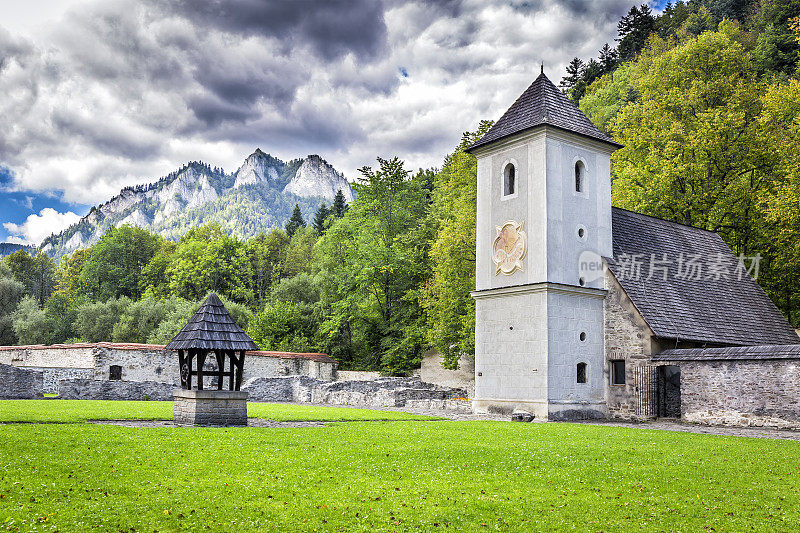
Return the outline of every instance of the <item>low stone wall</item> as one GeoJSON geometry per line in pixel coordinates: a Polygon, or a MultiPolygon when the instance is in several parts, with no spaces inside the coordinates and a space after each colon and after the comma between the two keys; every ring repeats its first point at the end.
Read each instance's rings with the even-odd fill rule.
{"type": "Polygon", "coordinates": [[[70,379],[59,382],[59,399],[101,400],[148,400],[169,401],[173,400],[174,385],[149,381],[145,382],[111,381],[105,381],[90,379],[70,379]]]}
{"type": "Polygon", "coordinates": [[[465,389],[467,398],[473,398],[475,386],[475,364],[474,357],[463,355],[458,359],[458,368],[454,370],[446,369],[442,366],[442,357],[440,353],[434,350],[429,350],[423,354],[419,376],[423,382],[430,383],[443,387],[465,389]]]}
{"type": "Polygon", "coordinates": [[[783,428],[800,428],[800,360],[766,360],[740,361],[683,361],[678,363],[681,369],[681,416],[686,421],[717,425],[760,426],[783,428]]]}
{"type": "Polygon", "coordinates": [[[380,372],[368,371],[343,371],[339,370],[341,371],[337,371],[336,380],[341,381],[368,381],[382,377],[380,372]]]}
{"type": "MultiPolygon", "coordinates": [[[[112,367],[120,367],[122,382],[156,382],[179,386],[177,355],[172,351],[166,351],[162,345],[111,343],[80,343],[68,345],[0,347],[0,364],[41,371],[44,375],[44,393],[60,393],[59,382],[68,379],[93,379],[101,381],[109,380],[112,367]]],[[[314,353],[292,353],[261,351],[251,351],[246,354],[243,378],[302,375],[328,382],[336,378],[337,362],[324,354],[314,353]]],[[[206,364],[213,365],[215,359],[209,358],[206,364]]]]}
{"type": "Polygon", "coordinates": [[[90,368],[55,368],[27,367],[27,369],[41,372],[43,376],[43,392],[50,394],[57,394],[59,391],[59,382],[70,379],[94,379],[95,371],[90,368]]]}
{"type": "Polygon", "coordinates": [[[256,378],[245,383],[241,390],[248,392],[250,401],[323,403],[333,405],[352,405],[368,407],[415,407],[435,409],[448,409],[464,411],[471,411],[471,403],[456,400],[465,396],[465,390],[445,388],[410,378],[380,378],[368,381],[357,380],[347,381],[325,382],[304,376],[271,378],[256,378]]]}
{"type": "Polygon", "coordinates": [[[35,399],[43,397],[43,376],[41,372],[30,370],[20,369],[10,365],[0,364],[0,399],[35,399]]]}

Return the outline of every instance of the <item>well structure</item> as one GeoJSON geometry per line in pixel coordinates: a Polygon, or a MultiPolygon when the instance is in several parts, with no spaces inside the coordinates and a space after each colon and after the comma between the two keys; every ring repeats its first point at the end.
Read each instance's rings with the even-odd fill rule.
{"type": "Polygon", "coordinates": [[[235,322],[217,295],[212,292],[188,322],[165,348],[177,352],[180,372],[181,388],[174,391],[174,423],[181,425],[225,426],[247,426],[247,393],[240,391],[244,366],[245,351],[258,350],[258,346],[242,330],[235,322]]]}

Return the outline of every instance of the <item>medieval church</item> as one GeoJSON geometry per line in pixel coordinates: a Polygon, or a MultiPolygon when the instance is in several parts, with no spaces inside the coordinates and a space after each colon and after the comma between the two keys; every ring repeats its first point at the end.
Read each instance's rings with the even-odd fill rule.
{"type": "Polygon", "coordinates": [[[599,129],[542,73],[482,138],[467,150],[477,158],[477,218],[476,317],[475,392],[473,407],[476,412],[528,411],[539,420],[676,417],[699,422],[790,427],[800,423],[800,338],[752,277],[753,267],[735,255],[716,233],[611,207],[610,156],[620,145],[599,129]]]}

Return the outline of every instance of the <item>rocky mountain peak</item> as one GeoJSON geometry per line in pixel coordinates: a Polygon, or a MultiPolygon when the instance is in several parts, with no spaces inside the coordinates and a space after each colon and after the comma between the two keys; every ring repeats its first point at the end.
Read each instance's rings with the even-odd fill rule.
{"type": "Polygon", "coordinates": [[[244,238],[269,229],[284,226],[295,204],[299,204],[306,219],[311,218],[324,198],[329,204],[340,188],[348,201],[353,201],[354,195],[347,180],[319,155],[311,155],[303,159],[294,159],[286,163],[257,148],[234,174],[228,174],[224,170],[199,161],[192,161],[154,182],[125,188],[108,201],[95,207],[77,223],[55,235],[48,237],[42,244],[41,249],[56,258],[96,242],[107,228],[127,224],[144,228],[172,239],[177,239],[189,228],[208,222],[219,222],[228,233],[244,238]]]}
{"type": "Polygon", "coordinates": [[[354,198],[349,182],[326,161],[318,155],[314,154],[306,157],[298,169],[295,175],[285,188],[284,191],[303,197],[321,196],[332,202],[337,192],[341,189],[347,201],[351,202],[354,198]]]}
{"type": "Polygon", "coordinates": [[[278,161],[258,148],[249,156],[235,174],[234,189],[247,185],[259,183],[264,183],[270,186],[274,186],[279,179],[278,161]]]}

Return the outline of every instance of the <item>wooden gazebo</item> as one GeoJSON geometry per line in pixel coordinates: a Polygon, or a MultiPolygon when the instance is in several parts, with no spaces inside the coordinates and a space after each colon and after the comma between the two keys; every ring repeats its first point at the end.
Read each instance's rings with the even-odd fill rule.
{"type": "Polygon", "coordinates": [[[165,348],[178,351],[181,386],[186,390],[192,390],[193,376],[197,377],[196,390],[204,390],[203,378],[209,375],[203,369],[208,356],[213,353],[216,359],[217,367],[216,372],[211,372],[210,377],[217,377],[217,390],[223,390],[223,378],[228,376],[228,391],[240,391],[244,366],[245,351],[259,349],[249,336],[236,324],[219,298],[215,293],[210,293],[199,309],[165,348]]]}

